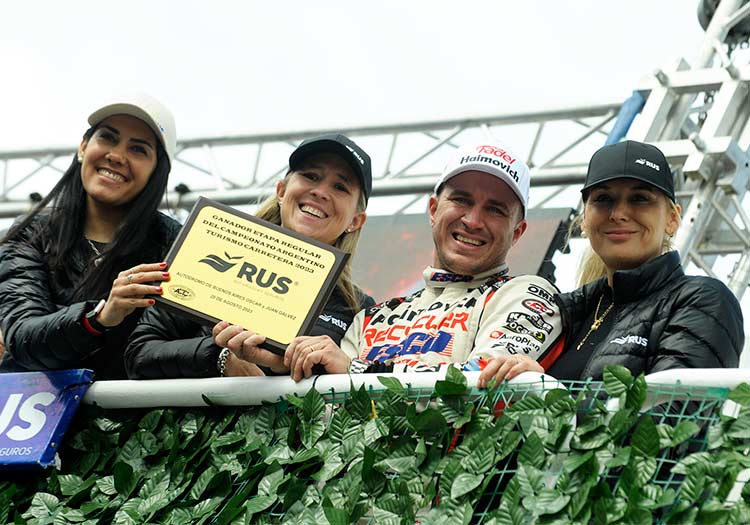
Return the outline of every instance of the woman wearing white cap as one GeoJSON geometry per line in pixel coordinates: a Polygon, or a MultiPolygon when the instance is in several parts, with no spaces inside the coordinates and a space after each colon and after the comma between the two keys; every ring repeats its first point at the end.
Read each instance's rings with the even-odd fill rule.
{"type": "Polygon", "coordinates": [[[742,315],[737,299],[723,283],[710,277],[684,275],[678,252],[672,250],[671,238],[679,229],[681,208],[676,202],[671,170],[662,152],[654,146],[634,141],[626,141],[601,148],[591,159],[582,193],[585,204],[581,229],[590,242],[592,251],[580,271],[582,288],[556,297],[568,335],[564,352],[546,372],[560,379],[602,379],[605,366],[624,365],[634,374],[658,372],[665,369],[737,367],[744,338],[742,315]]]}
{"type": "MultiPolygon", "coordinates": [[[[334,246],[350,254],[354,253],[366,215],[365,210],[372,186],[370,156],[351,140],[341,134],[329,134],[305,140],[290,156],[287,176],[277,184],[276,193],[259,206],[257,214],[260,218],[334,246]]],[[[259,347],[263,343],[262,326],[254,326],[250,318],[244,327],[221,322],[213,327],[208,327],[167,311],[157,309],[148,311],[132,334],[125,356],[126,367],[130,377],[139,379],[255,375],[264,373],[257,365],[264,365],[274,373],[288,372],[281,357],[259,347]]],[[[327,336],[338,343],[358,310],[371,306],[375,302],[351,281],[351,258],[342,271],[335,288],[310,333],[314,336],[327,336]]]]}
{"type": "Polygon", "coordinates": [[[31,212],[16,223],[0,242],[0,326],[6,347],[0,371],[15,372],[76,368],[92,368],[98,379],[126,378],[122,356],[126,341],[143,308],[155,304],[148,296],[161,293],[158,282],[168,280],[163,259],[180,228],[177,222],[158,212],[166,187],[176,142],[174,121],[171,113],[155,99],[143,94],[120,96],[93,112],[87,120],[91,127],[85,133],[72,163],[52,190],[31,212]]]}

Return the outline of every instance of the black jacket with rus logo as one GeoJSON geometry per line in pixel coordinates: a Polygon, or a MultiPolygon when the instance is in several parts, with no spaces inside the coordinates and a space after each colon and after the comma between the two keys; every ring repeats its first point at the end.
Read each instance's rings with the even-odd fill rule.
{"type": "Polygon", "coordinates": [[[684,368],[724,368],[737,367],[744,342],[744,334],[742,313],[737,299],[723,283],[710,277],[686,276],[683,271],[678,253],[674,250],[631,270],[614,272],[611,292],[604,277],[570,293],[556,295],[555,300],[560,307],[567,336],[565,350],[548,372],[555,376],[555,368],[564,359],[574,359],[577,344],[589,329],[591,317],[603,293],[612,293],[615,307],[610,315],[612,319],[601,329],[610,329],[604,334],[596,334],[599,341],[589,356],[580,377],[566,377],[558,373],[558,379],[602,379],[606,365],[624,365],[635,375],[643,372],[647,374],[669,369],[684,368]]]}
{"type": "MultiPolygon", "coordinates": [[[[188,318],[166,310],[158,309],[151,309],[144,315],[132,334],[125,355],[125,361],[128,374],[131,379],[195,378],[218,376],[217,361],[221,348],[213,343],[212,327],[200,324],[188,318]]],[[[328,335],[337,345],[357,312],[352,311],[337,288],[335,288],[312,329],[310,336],[328,335]]],[[[373,306],[374,300],[369,296],[361,293],[360,298],[361,309],[373,306]]]]}
{"type": "MultiPolygon", "coordinates": [[[[0,327],[6,348],[0,368],[0,372],[21,372],[62,369],[87,368],[94,370],[96,379],[126,379],[123,357],[127,338],[140,317],[142,309],[136,310],[119,325],[101,336],[95,336],[86,331],[82,323],[85,313],[91,311],[102,297],[92,297],[84,301],[74,301],[74,294],[97,254],[82,236],[63,271],[52,272],[47,263],[49,239],[48,216],[41,213],[22,233],[20,237],[0,245],[0,327]]],[[[180,223],[160,213],[152,223],[142,225],[149,230],[145,250],[136,255],[139,260],[123,261],[122,271],[141,263],[162,261],[179,231],[180,223]]]]}

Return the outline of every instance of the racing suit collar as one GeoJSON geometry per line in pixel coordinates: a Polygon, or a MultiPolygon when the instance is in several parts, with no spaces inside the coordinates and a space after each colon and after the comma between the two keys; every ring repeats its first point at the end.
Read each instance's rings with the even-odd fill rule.
{"type": "Polygon", "coordinates": [[[429,266],[423,271],[423,276],[426,286],[443,287],[450,283],[455,283],[458,285],[463,285],[467,288],[475,287],[483,283],[490,277],[506,275],[509,271],[506,262],[498,266],[481,273],[473,275],[462,275],[429,266]]]}

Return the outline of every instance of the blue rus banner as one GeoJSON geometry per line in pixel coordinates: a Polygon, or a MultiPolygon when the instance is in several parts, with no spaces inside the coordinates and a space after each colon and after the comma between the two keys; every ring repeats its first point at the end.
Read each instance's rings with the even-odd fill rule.
{"type": "Polygon", "coordinates": [[[0,374],[0,470],[46,468],[53,464],[60,442],[93,378],[92,370],[78,369],[57,371],[0,374]]]}

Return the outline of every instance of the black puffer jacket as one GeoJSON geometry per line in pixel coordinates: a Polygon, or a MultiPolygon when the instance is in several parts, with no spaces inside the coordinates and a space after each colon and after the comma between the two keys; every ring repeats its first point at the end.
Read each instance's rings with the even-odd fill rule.
{"type": "Polygon", "coordinates": [[[601,380],[606,365],[624,365],[634,374],[649,373],[678,368],[702,368],[737,367],[744,342],[742,313],[737,299],[724,284],[714,278],[685,275],[677,252],[671,251],[633,270],[615,272],[611,292],[604,277],[570,293],[556,295],[555,299],[560,307],[568,336],[563,355],[576,352],[575,345],[590,328],[590,317],[603,293],[612,293],[615,306],[610,330],[605,334],[596,334],[601,341],[592,351],[580,377],[601,380]]]}
{"type": "MultiPolygon", "coordinates": [[[[95,371],[97,379],[126,379],[123,356],[127,339],[142,311],[136,310],[119,325],[101,337],[93,336],[83,327],[82,320],[86,312],[91,311],[102,297],[93,297],[87,301],[73,302],[74,292],[82,280],[95,255],[89,243],[82,237],[63,275],[55,275],[47,265],[46,248],[48,240],[44,235],[34,236],[31,231],[48,231],[46,227],[47,216],[39,216],[27,228],[21,237],[0,245],[0,324],[6,348],[0,368],[0,372],[17,372],[77,368],[89,368],[95,371]]],[[[159,213],[153,226],[149,228],[148,250],[143,255],[143,262],[157,262],[163,260],[180,228],[179,223],[159,213]]]]}
{"type": "MultiPolygon", "coordinates": [[[[213,343],[212,326],[206,326],[166,310],[158,309],[151,309],[144,315],[131,336],[125,355],[125,361],[128,374],[131,379],[188,378],[218,376],[217,361],[221,348],[213,343]]],[[[338,345],[356,313],[352,311],[336,287],[312,329],[310,336],[327,335],[338,345]]],[[[369,296],[362,294],[360,304],[362,309],[372,306],[375,301],[369,296]]]]}

